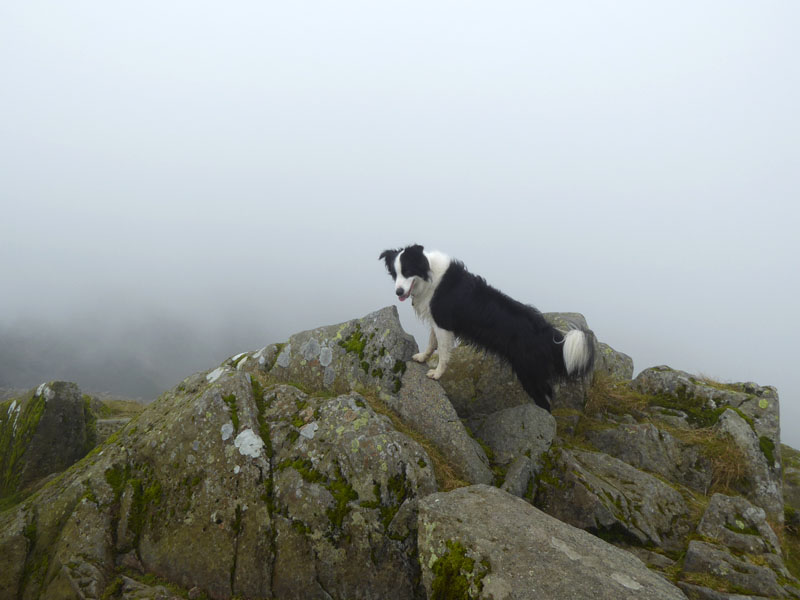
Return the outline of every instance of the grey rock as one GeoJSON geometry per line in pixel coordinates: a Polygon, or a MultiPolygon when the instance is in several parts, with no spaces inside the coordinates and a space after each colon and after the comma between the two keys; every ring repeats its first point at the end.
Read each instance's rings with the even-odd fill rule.
{"type": "Polygon", "coordinates": [[[360,387],[386,394],[397,394],[405,364],[418,349],[415,340],[401,328],[396,307],[389,306],[360,318],[335,325],[318,328],[293,335],[282,348],[269,372],[269,376],[276,381],[298,384],[307,389],[338,393],[346,393],[355,388],[360,387]]]}
{"type": "Polygon", "coordinates": [[[704,587],[683,582],[678,582],[678,587],[685,592],[689,600],[764,600],[764,596],[756,596],[736,594],[721,592],[704,587]]]}
{"type": "Polygon", "coordinates": [[[23,397],[3,403],[0,409],[0,497],[8,496],[25,488],[45,476],[62,471],[84,456],[95,444],[97,440],[94,416],[91,403],[85,400],[77,384],[59,381],[43,384],[23,397]]]}
{"type": "Polygon", "coordinates": [[[780,443],[779,408],[779,398],[776,388],[769,386],[760,386],[752,382],[721,384],[697,377],[682,371],[661,366],[643,370],[633,382],[635,388],[642,392],[657,395],[666,395],[684,399],[694,405],[711,411],[727,407],[736,409],[752,420],[752,426],[757,438],[763,437],[769,440],[776,450],[771,468],[780,472],[780,455],[777,451],[780,443]]]}
{"type": "Polygon", "coordinates": [[[531,399],[523,389],[507,362],[490,353],[480,351],[468,346],[459,346],[454,349],[447,369],[439,381],[461,419],[480,418],[504,409],[531,403],[531,399]]]}
{"type": "Polygon", "coordinates": [[[545,410],[531,403],[525,404],[499,411],[479,420],[475,420],[470,423],[475,436],[492,449],[496,464],[507,465],[519,456],[524,454],[536,459],[550,448],[556,431],[555,419],[545,410]]]}
{"type": "Polygon", "coordinates": [[[470,437],[439,383],[426,376],[427,368],[422,365],[409,362],[401,380],[402,386],[397,396],[385,396],[383,401],[400,416],[403,421],[417,431],[422,432],[437,447],[453,466],[471,483],[490,483],[493,478],[486,455],[478,443],[470,437]]]}
{"type": "Polygon", "coordinates": [[[592,430],[586,432],[586,438],[600,451],[615,457],[639,469],[658,474],[672,481],[678,482],[702,493],[707,493],[712,481],[712,471],[710,461],[702,455],[697,446],[682,442],[666,431],[658,428],[650,423],[645,424],[628,424],[608,429],[592,430]]]}
{"type": "Polygon", "coordinates": [[[765,511],[749,502],[745,498],[714,494],[697,528],[697,533],[703,536],[703,543],[693,547],[684,564],[684,573],[701,572],[705,569],[719,579],[731,585],[746,589],[757,595],[768,593],[777,597],[795,596],[789,589],[800,587],[800,583],[788,571],[783,561],[779,539],[767,522],[765,511]],[[775,586],[785,586],[779,592],[771,591],[775,586]]]}
{"type": "Polygon", "coordinates": [[[683,573],[696,573],[709,574],[732,584],[757,596],[766,596],[772,598],[783,598],[787,597],[785,590],[779,585],[775,572],[768,567],[754,564],[744,558],[739,558],[719,546],[696,540],[692,540],[689,544],[684,561],[683,573]]]}
{"type": "MultiPolygon", "coordinates": [[[[430,459],[417,443],[392,428],[388,419],[375,413],[360,395],[312,396],[286,385],[254,385],[249,374],[227,365],[213,381],[184,383],[146,408],[119,436],[0,518],[0,561],[17,561],[0,572],[0,588],[5,598],[100,598],[112,581],[115,566],[134,552],[145,572],[154,573],[187,590],[195,587],[212,597],[297,597],[297,590],[308,590],[308,597],[372,597],[404,599],[420,597],[415,511],[418,498],[437,490],[430,459]],[[312,438],[299,433],[313,422],[317,427],[312,438]],[[232,424],[233,434],[223,440],[222,426],[232,424]],[[28,577],[20,576],[27,563],[28,577]]],[[[146,590],[133,582],[122,597],[162,592],[158,589],[146,590]]]]}
{"type": "MultiPolygon", "coordinates": [[[[742,452],[745,458],[745,469],[747,484],[742,491],[751,501],[765,510],[770,518],[782,523],[784,518],[782,484],[780,469],[775,470],[773,461],[768,459],[764,452],[762,442],[748,422],[737,413],[728,408],[720,417],[715,429],[720,433],[729,435],[742,452]]],[[[779,455],[777,449],[774,454],[779,455]]]]}
{"type": "Polygon", "coordinates": [[[607,344],[601,342],[597,344],[595,359],[595,372],[605,374],[611,378],[617,380],[623,380],[628,381],[632,379],[634,370],[634,365],[632,357],[616,350],[607,344]]]}
{"type": "Polygon", "coordinates": [[[541,470],[541,464],[538,459],[535,461],[531,458],[523,454],[517,457],[509,466],[506,472],[504,480],[500,486],[500,489],[516,496],[524,498],[532,503],[535,490],[535,480],[538,474],[541,470]]]}
{"type": "Polygon", "coordinates": [[[698,533],[727,547],[743,553],[756,554],[773,554],[780,558],[781,550],[779,540],[767,521],[764,510],[748,502],[745,498],[714,494],[697,528],[698,533]]]}
{"type": "Polygon", "coordinates": [[[470,597],[499,600],[535,599],[540,600],[570,600],[686,599],[679,589],[648,569],[634,556],[584,532],[552,518],[520,499],[488,486],[478,485],[428,496],[420,500],[418,537],[424,587],[430,598],[434,589],[440,590],[450,582],[459,579],[470,584],[470,597]],[[461,557],[462,564],[472,562],[471,569],[447,570],[447,558],[461,557]]]}
{"type": "Polygon", "coordinates": [[[600,536],[635,544],[652,545],[667,549],[680,549],[683,537],[689,532],[688,508],[681,494],[660,480],[617,459],[601,453],[555,449],[552,460],[540,477],[535,504],[549,514],[563,521],[600,536]]]}

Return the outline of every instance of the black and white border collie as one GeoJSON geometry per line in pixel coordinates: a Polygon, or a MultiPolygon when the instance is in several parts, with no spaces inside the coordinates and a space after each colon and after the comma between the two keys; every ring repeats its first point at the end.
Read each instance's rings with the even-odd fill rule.
{"type": "Polygon", "coordinates": [[[488,284],[484,279],[469,272],[462,263],[436,251],[425,251],[421,245],[412,245],[402,249],[386,250],[380,255],[395,283],[395,292],[401,302],[411,297],[414,309],[419,318],[432,325],[427,350],[412,356],[413,360],[424,364],[438,347],[439,359],[437,367],[427,372],[428,377],[438,380],[445,371],[457,338],[471,345],[485,349],[507,360],[527,393],[539,406],[549,411],[554,382],[586,374],[593,368],[594,350],[590,332],[575,327],[564,335],[550,325],[536,308],[518,302],[488,284]]]}

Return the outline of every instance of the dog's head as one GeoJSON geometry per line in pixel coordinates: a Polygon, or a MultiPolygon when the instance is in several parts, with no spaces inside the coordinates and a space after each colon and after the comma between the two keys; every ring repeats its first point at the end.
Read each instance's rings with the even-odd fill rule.
{"type": "Polygon", "coordinates": [[[428,281],[430,277],[430,265],[423,251],[423,246],[415,244],[402,249],[392,250],[386,250],[382,252],[379,258],[384,261],[388,272],[395,282],[395,292],[401,302],[413,295],[420,281],[428,281]]]}

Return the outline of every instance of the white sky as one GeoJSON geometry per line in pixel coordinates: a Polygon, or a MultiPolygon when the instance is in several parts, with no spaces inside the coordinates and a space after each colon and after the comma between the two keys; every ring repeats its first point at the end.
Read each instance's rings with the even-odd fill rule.
{"type": "MultiPolygon", "coordinates": [[[[600,339],[633,356],[637,370],[662,363],[728,381],[747,380],[776,385],[781,393],[784,441],[800,447],[800,376],[796,365],[800,200],[800,5],[796,2],[299,2],[32,2],[0,4],[0,325],[77,323],[114,332],[149,315],[188,323],[201,340],[227,329],[250,350],[303,329],[353,318],[396,301],[377,257],[382,249],[416,242],[450,253],[510,295],[548,311],[582,311],[600,339]]],[[[400,305],[403,322],[422,341],[409,306],[400,305]]]]}

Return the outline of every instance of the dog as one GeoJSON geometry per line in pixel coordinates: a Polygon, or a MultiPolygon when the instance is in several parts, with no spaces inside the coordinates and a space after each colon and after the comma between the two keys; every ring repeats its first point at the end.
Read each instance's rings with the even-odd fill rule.
{"type": "Polygon", "coordinates": [[[379,254],[395,284],[395,293],[401,302],[409,298],[418,317],[432,326],[427,349],[413,356],[414,361],[424,364],[438,347],[439,361],[437,367],[428,371],[427,376],[438,381],[445,371],[457,339],[495,354],[508,361],[524,389],[537,405],[549,411],[555,382],[585,375],[591,371],[594,361],[594,346],[591,332],[576,326],[563,334],[546,321],[541,312],[534,307],[520,303],[487,283],[483,278],[469,272],[463,263],[437,251],[425,251],[423,246],[416,244],[399,249],[386,250],[379,254]]]}

